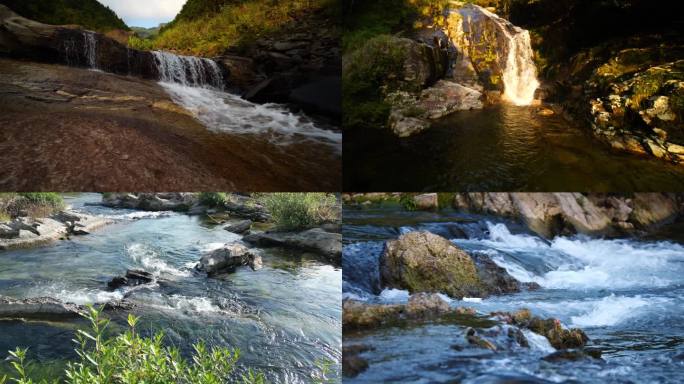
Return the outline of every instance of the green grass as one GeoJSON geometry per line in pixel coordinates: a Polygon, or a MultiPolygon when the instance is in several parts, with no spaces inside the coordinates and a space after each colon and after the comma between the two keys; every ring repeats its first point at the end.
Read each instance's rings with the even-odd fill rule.
{"type": "Polygon", "coordinates": [[[95,0],[42,0],[38,1],[20,0],[0,0],[0,4],[5,5],[17,13],[27,18],[48,24],[58,25],[71,24],[75,24],[80,25],[88,29],[102,32],[106,32],[115,29],[129,30],[128,26],[118,17],[114,11],[95,0]]]}
{"type": "Polygon", "coordinates": [[[267,210],[271,215],[276,226],[282,230],[294,230],[308,228],[326,222],[335,221],[339,219],[340,214],[336,198],[333,194],[323,193],[268,193],[258,196],[258,200],[267,210]]]}
{"type": "MultiPolygon", "coordinates": [[[[234,370],[240,355],[240,350],[221,347],[208,348],[202,341],[193,345],[194,351],[191,361],[182,359],[179,348],[164,346],[164,333],[160,332],[149,338],[139,336],[136,327],[139,318],[132,315],[128,315],[128,331],[113,337],[108,338],[104,335],[111,321],[102,317],[101,310],[89,306],[86,317],[90,322],[91,326],[89,331],[78,330],[75,339],[79,360],[68,362],[62,382],[72,384],[125,384],[134,383],[163,384],[167,383],[188,384],[219,384],[227,382],[235,382],[247,384],[261,384],[266,382],[263,374],[249,369],[246,374],[238,375],[234,370]]],[[[0,384],[8,383],[27,384],[48,384],[48,380],[34,381],[28,373],[27,349],[18,348],[9,352],[13,360],[11,364],[15,371],[13,377],[0,377],[0,384]]],[[[54,383],[60,382],[55,378],[54,383]]]]}

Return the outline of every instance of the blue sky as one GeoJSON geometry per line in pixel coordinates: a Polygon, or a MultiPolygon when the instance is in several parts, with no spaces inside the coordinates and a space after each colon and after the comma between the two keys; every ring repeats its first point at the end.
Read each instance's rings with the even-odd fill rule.
{"type": "Polygon", "coordinates": [[[171,21],[180,11],[182,7],[187,0],[97,0],[101,3],[107,6],[116,12],[124,21],[129,26],[148,27],[154,27],[162,23],[171,21]]]}

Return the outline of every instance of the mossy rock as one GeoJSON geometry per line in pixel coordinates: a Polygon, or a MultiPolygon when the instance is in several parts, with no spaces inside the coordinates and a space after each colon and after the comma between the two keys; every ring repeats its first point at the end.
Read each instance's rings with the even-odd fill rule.
{"type": "Polygon", "coordinates": [[[468,254],[454,245],[446,239],[429,232],[411,232],[402,236],[395,240],[388,241],[381,257],[381,277],[384,286],[402,289],[406,289],[412,292],[441,292],[455,298],[470,296],[482,297],[488,295],[478,275],[474,262],[468,254]]]}

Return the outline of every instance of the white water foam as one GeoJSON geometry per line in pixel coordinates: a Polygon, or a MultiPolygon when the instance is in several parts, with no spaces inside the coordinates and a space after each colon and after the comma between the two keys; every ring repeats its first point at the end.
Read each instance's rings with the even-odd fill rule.
{"type": "Polygon", "coordinates": [[[26,297],[50,297],[61,301],[65,303],[71,303],[79,305],[94,304],[103,304],[109,302],[123,299],[124,295],[122,291],[105,291],[101,290],[84,288],[74,289],[62,284],[55,283],[49,285],[32,288],[26,297]]]}
{"type": "Polygon", "coordinates": [[[318,142],[332,146],[341,152],[342,133],[317,127],[314,123],[304,117],[292,113],[282,106],[275,104],[256,104],[245,100],[236,95],[211,89],[185,86],[181,84],[169,82],[160,83],[175,102],[189,111],[209,129],[215,132],[223,132],[237,134],[263,135],[273,144],[285,145],[306,140],[318,142]]]}
{"type": "Polygon", "coordinates": [[[168,211],[138,211],[124,214],[108,215],[102,215],[102,217],[111,219],[120,220],[135,220],[151,218],[155,218],[168,217],[178,215],[178,212],[168,211]]]}
{"type": "Polygon", "coordinates": [[[152,248],[140,243],[132,243],[134,244],[127,245],[125,249],[127,254],[131,259],[140,264],[148,271],[157,276],[164,274],[183,277],[191,276],[191,272],[188,270],[182,270],[175,267],[162,260],[158,252],[152,248]]]}
{"type": "Polygon", "coordinates": [[[589,289],[604,288],[619,289],[633,287],[664,287],[681,281],[680,276],[684,259],[684,246],[669,242],[642,242],[624,239],[595,239],[579,236],[571,238],[558,237],[548,243],[539,238],[524,234],[512,234],[504,224],[487,223],[489,230],[489,238],[485,239],[458,240],[457,243],[485,246],[488,250],[476,252],[486,253],[495,262],[517,279],[525,282],[534,281],[546,288],[565,289],[589,289]],[[537,262],[551,266],[555,269],[540,276],[526,269],[518,263],[505,256],[506,253],[519,253],[528,258],[537,258],[537,262]]]}
{"type": "Polygon", "coordinates": [[[557,350],[552,346],[547,338],[543,336],[533,332],[527,329],[521,329],[524,335],[528,342],[531,349],[537,351],[547,354],[552,353],[557,350]]]}
{"type": "Polygon", "coordinates": [[[571,319],[573,326],[582,327],[590,327],[613,326],[630,318],[637,317],[640,313],[639,309],[648,306],[650,302],[638,296],[634,297],[616,296],[613,294],[588,304],[589,309],[581,315],[577,316],[572,316],[571,319]]]}
{"type": "Polygon", "coordinates": [[[382,301],[389,303],[404,303],[408,301],[410,295],[408,290],[402,290],[390,288],[386,288],[381,292],[379,296],[382,301]]]}

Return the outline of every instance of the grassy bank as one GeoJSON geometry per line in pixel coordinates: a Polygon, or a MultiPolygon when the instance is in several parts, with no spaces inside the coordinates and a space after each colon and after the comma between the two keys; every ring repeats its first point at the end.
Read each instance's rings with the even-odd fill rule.
{"type": "Polygon", "coordinates": [[[142,39],[138,37],[132,37],[129,42],[132,47],[140,49],[157,49],[173,51],[185,54],[201,56],[216,56],[224,53],[228,50],[239,51],[261,37],[275,35],[289,24],[299,22],[303,15],[315,11],[336,12],[338,0],[285,0],[281,1],[261,0],[189,0],[174,21],[163,27],[159,35],[152,39],[142,39]]]}
{"type": "Polygon", "coordinates": [[[63,198],[60,194],[56,193],[0,193],[0,221],[8,221],[16,217],[28,216],[31,217],[45,217],[65,208],[65,204],[63,198]]]}
{"type": "Polygon", "coordinates": [[[279,229],[286,230],[295,230],[310,227],[328,222],[334,222],[340,220],[340,210],[335,195],[327,193],[266,193],[258,196],[258,200],[267,210],[272,216],[274,222],[279,229]]]}

